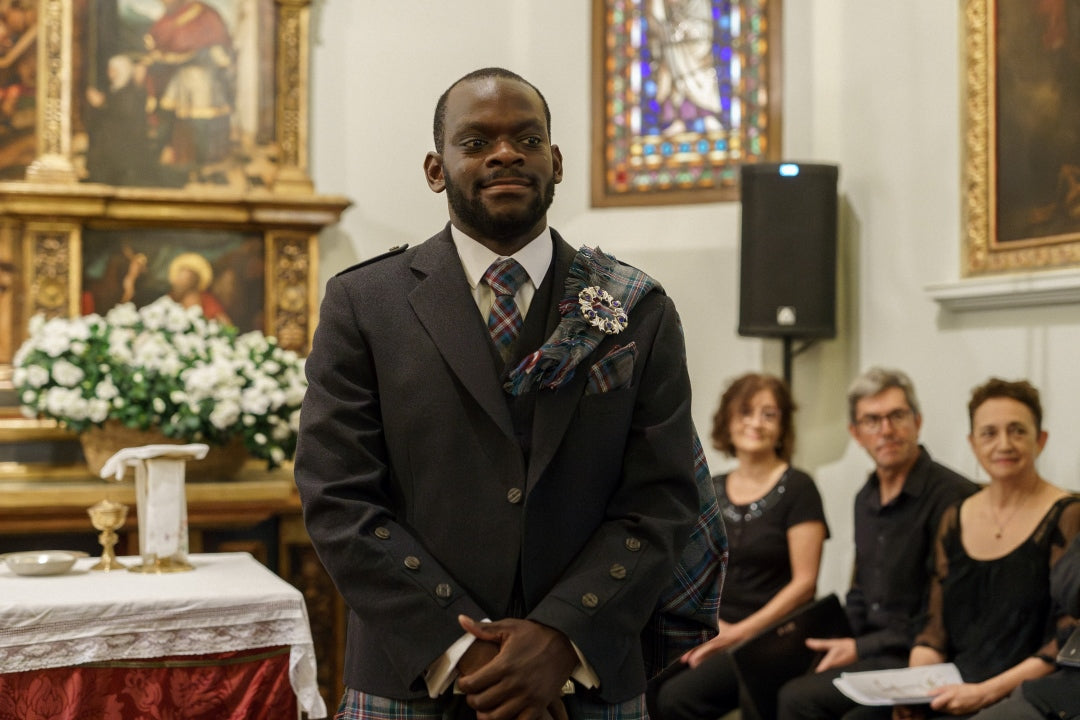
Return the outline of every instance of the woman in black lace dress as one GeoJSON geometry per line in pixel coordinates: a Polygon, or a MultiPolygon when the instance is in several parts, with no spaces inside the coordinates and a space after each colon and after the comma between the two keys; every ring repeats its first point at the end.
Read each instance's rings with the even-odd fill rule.
{"type": "Polygon", "coordinates": [[[1050,674],[1058,649],[1055,629],[1071,624],[1073,619],[1053,610],[1050,592],[1050,572],[1080,529],[1080,498],[1042,479],[1034,464],[1047,439],[1038,391],[1026,381],[1009,382],[995,378],[974,389],[969,406],[971,447],[990,479],[986,487],[944,513],[938,536],[927,623],[917,637],[909,659],[911,666],[953,661],[965,682],[937,689],[929,708],[896,708],[894,718],[968,716],[1007,697],[1022,682],[1050,674]]]}

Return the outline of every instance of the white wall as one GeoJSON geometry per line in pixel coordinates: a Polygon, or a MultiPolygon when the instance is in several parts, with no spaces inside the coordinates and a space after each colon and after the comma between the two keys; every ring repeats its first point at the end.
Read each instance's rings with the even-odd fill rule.
{"type": "MultiPolygon", "coordinates": [[[[1063,486],[1080,490],[1080,402],[1080,374],[1073,366],[1080,351],[1080,305],[952,314],[941,310],[924,292],[925,285],[958,278],[961,241],[961,1],[788,0],[784,9],[784,155],[790,159],[839,163],[842,194],[839,334],[795,359],[793,381],[798,404],[799,448],[795,462],[814,474],[823,493],[834,538],[827,543],[821,590],[845,589],[851,562],[851,501],[871,463],[847,435],[843,393],[853,374],[874,363],[904,368],[916,382],[924,412],[923,438],[935,457],[976,478],[980,475],[966,443],[966,400],[971,387],[992,375],[1031,379],[1043,392],[1049,443],[1039,465],[1045,477],[1063,486]]],[[[313,10],[312,171],[318,192],[346,195],[356,203],[322,239],[321,278],[397,244],[423,241],[446,223],[445,198],[427,190],[420,163],[431,146],[431,117],[436,98],[453,80],[480,66],[501,65],[521,73],[545,92],[553,113],[553,138],[563,151],[566,173],[548,220],[573,244],[591,243],[657,276],[677,303],[685,323],[697,425],[706,434],[718,395],[729,378],[748,370],[781,371],[779,343],[737,337],[739,207],[737,203],[627,209],[589,208],[590,4],[587,0],[395,0],[316,0],[313,10]]],[[[721,455],[709,454],[714,470],[726,465],[721,455]]]]}

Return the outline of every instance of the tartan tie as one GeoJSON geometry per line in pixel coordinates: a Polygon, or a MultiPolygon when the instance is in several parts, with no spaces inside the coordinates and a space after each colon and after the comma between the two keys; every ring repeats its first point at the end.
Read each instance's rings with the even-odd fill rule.
{"type": "Polygon", "coordinates": [[[521,331],[522,318],[514,298],[515,294],[527,278],[527,273],[519,263],[511,258],[494,261],[482,278],[493,290],[495,298],[488,317],[488,330],[492,340],[504,361],[508,360],[511,347],[521,331]]]}

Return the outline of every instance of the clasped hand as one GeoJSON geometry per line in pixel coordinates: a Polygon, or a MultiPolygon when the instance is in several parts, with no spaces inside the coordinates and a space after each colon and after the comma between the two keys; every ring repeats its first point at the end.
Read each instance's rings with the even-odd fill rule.
{"type": "Polygon", "coordinates": [[[563,685],[578,663],[577,656],[569,640],[562,632],[530,620],[506,619],[488,623],[480,623],[465,616],[459,616],[460,627],[477,638],[459,662],[458,688],[465,694],[468,705],[476,711],[478,720],[543,720],[548,717],[565,717],[560,698],[563,685]]]}

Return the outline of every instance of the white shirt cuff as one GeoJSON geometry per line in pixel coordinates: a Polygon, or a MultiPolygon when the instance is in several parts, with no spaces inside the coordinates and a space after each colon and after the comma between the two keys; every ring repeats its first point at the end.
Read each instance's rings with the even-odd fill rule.
{"type": "Polygon", "coordinates": [[[428,667],[425,676],[425,682],[428,688],[429,697],[436,698],[445,692],[458,675],[457,664],[468,649],[476,639],[472,634],[465,633],[428,667]]]}
{"type": "MultiPolygon", "coordinates": [[[[429,697],[436,698],[443,694],[458,677],[457,664],[468,649],[477,638],[466,632],[427,668],[424,678],[428,689],[429,697]]],[[[599,688],[599,678],[578,647],[571,641],[572,647],[578,659],[578,664],[571,673],[571,678],[586,688],[599,688]]],[[[573,683],[568,680],[564,687],[563,694],[573,693],[573,683]]]]}

